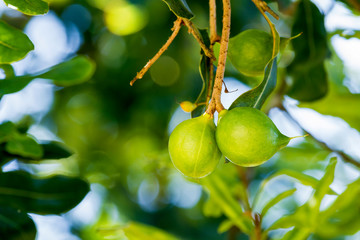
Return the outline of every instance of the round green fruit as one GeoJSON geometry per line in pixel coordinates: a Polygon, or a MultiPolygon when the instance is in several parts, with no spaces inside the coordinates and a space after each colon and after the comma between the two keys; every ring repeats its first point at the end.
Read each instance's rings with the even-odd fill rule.
{"type": "Polygon", "coordinates": [[[221,153],[217,146],[215,138],[215,125],[213,119],[207,114],[198,117],[186,120],[178,125],[171,134],[169,141],[169,151],[170,157],[174,165],[180,172],[186,176],[194,178],[201,178],[206,176],[213,172],[218,164],[222,154],[221,153]]]}
{"type": "Polygon", "coordinates": [[[228,52],[229,58],[234,67],[243,74],[249,76],[257,76],[262,75],[267,64],[270,60],[272,56],[273,43],[273,39],[271,35],[264,31],[259,30],[255,29],[250,29],[240,33],[234,37],[230,39],[229,44],[229,48],[228,52]]]}
{"type": "Polygon", "coordinates": [[[226,157],[233,163],[240,166],[251,167],[259,165],[265,162],[269,159],[280,149],[288,144],[290,140],[290,138],[282,134],[268,116],[262,112],[256,109],[247,107],[238,107],[226,112],[219,121],[216,131],[216,140],[219,148],[224,155],[226,157]]]}

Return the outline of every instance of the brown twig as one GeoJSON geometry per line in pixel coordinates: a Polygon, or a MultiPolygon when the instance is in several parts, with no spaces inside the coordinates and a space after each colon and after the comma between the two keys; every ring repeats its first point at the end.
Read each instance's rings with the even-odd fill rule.
{"type": "Polygon", "coordinates": [[[346,3],[347,1],[349,5],[350,5],[358,11],[360,11],[360,2],[355,0],[346,0],[346,3]]]}
{"type": "Polygon", "coordinates": [[[215,111],[221,112],[224,108],[221,102],[221,92],[223,79],[224,77],[225,67],[227,56],[228,46],[230,34],[231,16],[231,5],[230,0],[223,0],[223,23],[221,39],[220,44],[220,50],[217,69],[216,73],[214,86],[211,101],[206,111],[208,114],[213,115],[215,111]]]}
{"type": "Polygon", "coordinates": [[[171,35],[167,41],[155,55],[153,58],[148,61],[146,65],[142,68],[140,72],[138,72],[136,76],[130,83],[131,87],[133,85],[136,80],[141,79],[144,75],[149,69],[158,59],[168,48],[178,34],[180,29],[183,22],[183,19],[179,18],[174,22],[174,25],[172,29],[171,30],[173,31],[171,35]]]}
{"type": "Polygon", "coordinates": [[[216,0],[209,0],[209,6],[210,18],[209,22],[210,28],[210,40],[212,44],[213,44],[220,41],[220,37],[217,33],[217,24],[216,7],[216,0]]]}
{"type": "Polygon", "coordinates": [[[261,8],[264,12],[267,12],[276,19],[279,20],[279,16],[267,5],[267,3],[262,0],[252,0],[256,6],[261,8]]]}
{"type": "MultiPolygon", "coordinates": [[[[277,54],[278,49],[276,45],[277,44],[276,37],[277,33],[275,28],[273,24],[270,19],[269,19],[265,13],[265,11],[268,11],[271,15],[271,12],[274,13],[267,5],[266,3],[261,0],[251,0],[253,1],[255,5],[263,16],[267,22],[271,30],[271,31],[273,38],[273,48],[272,57],[274,58],[277,54]],[[270,9],[271,11],[270,13],[268,9],[270,9]]],[[[280,18],[276,15],[278,17],[274,17],[278,20],[280,18]]]]}
{"type": "Polygon", "coordinates": [[[213,53],[205,44],[201,38],[201,36],[199,32],[195,26],[194,26],[193,22],[187,19],[183,19],[184,22],[187,27],[188,27],[189,33],[191,33],[199,44],[200,44],[201,49],[203,50],[206,56],[213,60],[217,60],[216,59],[213,53]]]}

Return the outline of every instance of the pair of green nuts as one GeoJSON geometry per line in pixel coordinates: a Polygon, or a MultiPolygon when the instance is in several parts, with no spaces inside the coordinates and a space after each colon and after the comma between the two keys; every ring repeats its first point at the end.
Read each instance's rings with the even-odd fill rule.
{"type": "Polygon", "coordinates": [[[240,107],[229,110],[224,110],[219,113],[219,120],[216,128],[213,118],[207,114],[194,118],[186,120],[179,124],[171,134],[169,141],[169,149],[170,157],[175,167],[183,174],[188,177],[195,178],[201,178],[206,176],[214,171],[223,155],[231,162],[237,165],[245,167],[252,167],[257,166],[265,162],[273,156],[277,151],[289,144],[290,138],[282,134],[268,116],[259,110],[248,107],[240,107]]]}

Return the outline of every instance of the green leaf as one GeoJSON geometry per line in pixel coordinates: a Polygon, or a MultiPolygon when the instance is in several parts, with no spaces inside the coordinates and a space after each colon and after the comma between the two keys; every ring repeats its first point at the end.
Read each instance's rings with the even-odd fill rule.
{"type": "Polygon", "coordinates": [[[318,101],[309,103],[301,103],[298,107],[309,108],[315,110],[320,113],[326,115],[330,115],[335,117],[339,117],[346,121],[352,127],[360,131],[360,116],[357,111],[354,111],[354,106],[360,106],[360,94],[353,94],[349,92],[345,93],[337,93],[331,89],[335,86],[331,86],[328,96],[318,101]]]}
{"type": "Polygon", "coordinates": [[[47,2],[40,0],[4,0],[4,1],[8,7],[15,9],[27,15],[41,15],[46,14],[49,10],[49,5],[47,2]]]}
{"type": "Polygon", "coordinates": [[[327,42],[327,35],[324,23],[324,15],[319,10],[315,4],[308,0],[302,0],[298,5],[294,23],[292,29],[292,34],[297,34],[302,33],[300,37],[293,39],[292,43],[295,54],[295,58],[288,68],[288,72],[291,77],[291,82],[287,94],[291,97],[301,101],[315,101],[325,96],[328,90],[328,86],[327,75],[324,66],[324,61],[330,53],[327,42]]]}
{"type": "Polygon", "coordinates": [[[25,213],[16,210],[11,208],[0,207],[0,239],[13,240],[34,240],[36,236],[36,228],[34,223],[30,217],[25,213]]]}
{"type": "Polygon", "coordinates": [[[15,133],[16,135],[17,130],[15,124],[12,124],[14,123],[7,121],[9,122],[5,122],[0,125],[0,143],[1,143],[8,141],[15,133]]]}
{"type": "Polygon", "coordinates": [[[41,214],[59,214],[68,211],[77,205],[85,196],[89,190],[89,184],[78,178],[69,177],[58,175],[47,178],[39,179],[26,172],[20,171],[0,173],[0,204],[4,206],[8,206],[13,208],[22,210],[26,212],[41,214]]]}
{"type": "Polygon", "coordinates": [[[26,158],[32,158],[37,159],[42,157],[43,155],[43,150],[41,146],[32,138],[28,136],[24,135],[16,134],[11,139],[6,142],[5,149],[8,153],[26,158]]]}
{"type": "Polygon", "coordinates": [[[263,217],[268,211],[271,208],[282,200],[292,195],[296,190],[297,189],[292,189],[285,191],[281,193],[267,203],[264,207],[261,212],[261,216],[263,217]]]}
{"type": "Polygon", "coordinates": [[[233,227],[234,226],[233,222],[230,220],[224,220],[219,226],[217,232],[220,234],[224,233],[230,230],[232,226],[233,227]]]}
{"type": "Polygon", "coordinates": [[[158,228],[140,223],[136,222],[130,222],[125,226],[116,227],[105,229],[100,229],[97,231],[102,238],[100,239],[123,239],[130,240],[134,239],[134,240],[138,239],[145,240],[178,240],[180,239],[158,228]]]}
{"type": "Polygon", "coordinates": [[[310,224],[309,217],[311,210],[310,210],[308,205],[304,204],[296,209],[294,213],[284,216],[279,219],[272,224],[268,229],[268,231],[271,230],[283,228],[288,228],[293,227],[303,229],[309,228],[313,227],[310,224]]]}
{"type": "Polygon", "coordinates": [[[249,234],[253,228],[253,224],[251,218],[245,215],[239,203],[232,195],[227,185],[221,177],[216,172],[201,180],[201,184],[209,191],[211,197],[218,205],[221,209],[224,214],[240,229],[245,233],[249,234]]]}
{"type": "MultiPolygon", "coordinates": [[[[194,102],[197,104],[206,103],[201,105],[200,105],[190,113],[192,118],[197,117],[203,114],[205,111],[208,105],[207,98],[207,96],[211,96],[214,81],[210,82],[210,69],[211,59],[206,56],[203,50],[201,50],[201,57],[199,69],[200,74],[202,81],[203,84],[202,89],[196,101],[194,102]]],[[[203,29],[199,29],[199,32],[205,45],[208,47],[210,46],[210,41],[207,30],[203,29]]]]}
{"type": "Polygon", "coordinates": [[[31,75],[19,76],[8,79],[2,80],[0,82],[0,95],[10,94],[21,90],[36,78],[42,78],[51,80],[55,85],[66,87],[82,83],[90,79],[93,74],[95,70],[95,63],[90,59],[84,56],[78,56],[68,61],[61,63],[53,67],[42,73],[35,74],[31,75]]]}
{"type": "Polygon", "coordinates": [[[43,142],[40,144],[43,149],[43,153],[44,151],[42,158],[45,159],[59,159],[66,158],[70,157],[73,153],[65,146],[62,143],[53,141],[48,141],[50,142],[43,142]]]}
{"type": "MultiPolygon", "coordinates": [[[[308,175],[304,174],[303,173],[288,169],[283,169],[276,172],[265,179],[262,182],[258,191],[257,192],[253,202],[254,207],[257,203],[260,197],[262,192],[268,183],[275,178],[282,176],[287,176],[292,178],[298,181],[302,184],[307,186],[311,186],[312,188],[316,189],[320,181],[315,178],[308,175]]],[[[330,188],[327,192],[327,194],[334,195],[338,194],[330,188]]]]}
{"type": "Polygon", "coordinates": [[[56,85],[65,87],[80,84],[90,79],[95,71],[95,64],[92,60],[85,56],[77,56],[70,60],[59,64],[51,68],[44,73],[37,76],[39,78],[50,79],[56,85]]]}
{"type": "Polygon", "coordinates": [[[262,106],[267,98],[272,92],[275,88],[277,79],[277,68],[276,57],[270,61],[267,65],[265,69],[265,73],[263,81],[256,87],[244,93],[233,102],[229,109],[232,109],[236,107],[251,107],[261,109],[262,106]]]}
{"type": "Polygon", "coordinates": [[[15,76],[15,72],[13,67],[11,66],[13,65],[7,64],[0,64],[0,69],[2,69],[4,73],[6,78],[10,78],[15,76]]]}
{"type": "Polygon", "coordinates": [[[190,19],[194,17],[194,15],[190,9],[186,1],[187,0],[163,0],[168,6],[173,13],[177,16],[183,18],[190,19]]]}
{"type": "Polygon", "coordinates": [[[281,239],[284,240],[303,240],[308,239],[308,238],[311,233],[309,230],[310,229],[302,228],[295,228],[285,234],[281,239]]]}
{"type": "Polygon", "coordinates": [[[315,190],[314,194],[311,198],[309,202],[310,206],[314,209],[312,212],[314,214],[319,212],[321,202],[325,195],[331,190],[330,187],[334,179],[335,169],[337,161],[337,159],[335,158],[331,158],[324,175],[319,182],[315,190]]]}
{"type": "Polygon", "coordinates": [[[315,65],[311,65],[307,64],[294,66],[289,73],[291,76],[291,80],[292,84],[287,93],[287,95],[291,97],[300,101],[307,102],[311,102],[323,98],[327,94],[328,90],[328,79],[324,64],[323,62],[322,62],[315,65]]]}
{"type": "Polygon", "coordinates": [[[348,185],[347,189],[335,200],[333,204],[324,211],[320,213],[319,218],[319,222],[318,227],[315,232],[320,236],[324,238],[332,238],[337,236],[346,235],[352,235],[359,231],[360,225],[360,217],[359,219],[360,205],[359,199],[360,193],[360,179],[358,179],[352,183],[348,185]]]}
{"type": "Polygon", "coordinates": [[[18,61],[24,58],[28,53],[34,49],[34,46],[28,37],[21,31],[15,28],[0,20],[0,64],[6,63],[10,63],[18,61]]]}

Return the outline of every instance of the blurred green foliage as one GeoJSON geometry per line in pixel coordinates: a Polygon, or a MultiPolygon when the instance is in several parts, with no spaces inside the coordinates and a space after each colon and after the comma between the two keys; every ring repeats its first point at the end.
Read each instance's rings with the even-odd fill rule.
{"type": "MultiPolygon", "coordinates": [[[[263,166],[248,169],[238,168],[222,159],[215,173],[200,181],[187,179],[179,174],[171,163],[167,148],[169,134],[177,123],[189,116],[180,113],[178,103],[186,100],[202,102],[205,98],[208,68],[207,59],[197,43],[184,27],[167,51],[147,74],[130,88],[129,82],[166,41],[176,17],[173,13],[189,18],[194,14],[193,21],[199,29],[208,28],[208,1],[180,1],[138,0],[49,0],[51,10],[60,17],[73,5],[81,5],[91,17],[91,25],[80,33],[83,41],[77,56],[39,73],[15,76],[11,65],[0,65],[5,75],[0,82],[0,96],[19,91],[37,78],[47,79],[57,87],[52,108],[38,124],[46,127],[65,143],[43,142],[27,133],[32,124],[5,122],[0,125],[0,162],[2,166],[14,160],[30,174],[20,170],[0,173],[0,239],[34,239],[36,229],[28,213],[57,214],[70,210],[81,201],[89,190],[88,181],[101,200],[97,216],[85,225],[70,217],[65,218],[72,225],[72,234],[86,240],[115,239],[250,239],[254,239],[254,221],[258,221],[264,234],[262,239],[355,239],[360,229],[359,214],[359,164],[351,165],[331,158],[333,151],[311,136],[282,150],[263,166]],[[54,177],[32,165],[46,163],[49,158],[61,164],[54,177]],[[333,183],[342,185],[342,191],[333,187],[333,183]],[[65,171],[69,176],[57,176],[65,171]],[[307,198],[306,190],[312,189],[307,198]],[[328,205],[324,200],[333,199],[328,205]]],[[[282,103],[286,94],[300,101],[299,107],[314,109],[322,114],[343,118],[354,129],[359,130],[359,94],[350,91],[344,84],[345,75],[343,63],[331,45],[331,36],[347,37],[342,29],[329,33],[325,27],[323,12],[309,0],[294,1],[276,0],[269,5],[281,16],[279,21],[272,19],[281,37],[288,38],[287,45],[283,44],[279,56],[272,61],[263,77],[256,78],[243,76],[228,62],[226,75],[252,87],[260,86],[239,97],[240,104],[254,101],[247,96],[254,93],[267,110],[276,107],[286,111],[282,103]],[[301,32],[300,37],[290,39],[301,32]]],[[[254,28],[268,31],[268,26],[251,1],[233,1],[231,37],[244,30],[254,28]]],[[[14,31],[25,50],[11,54],[17,57],[5,59],[8,48],[0,53],[1,64],[7,64],[24,57],[32,49],[25,36],[7,25],[23,29],[32,18],[4,13],[1,17],[8,23],[0,22],[0,32],[14,31]]],[[[30,8],[21,0],[6,1],[27,15],[44,14],[47,10],[47,3],[40,0],[30,8]]],[[[65,27],[70,22],[80,29],[85,20],[81,17],[68,19],[62,18],[65,27]]],[[[332,1],[336,4],[342,2],[355,14],[359,13],[357,1],[332,1]]],[[[221,29],[222,6],[218,0],[218,29],[221,29]]],[[[204,108],[200,107],[192,115],[200,115],[204,108]]]]}

